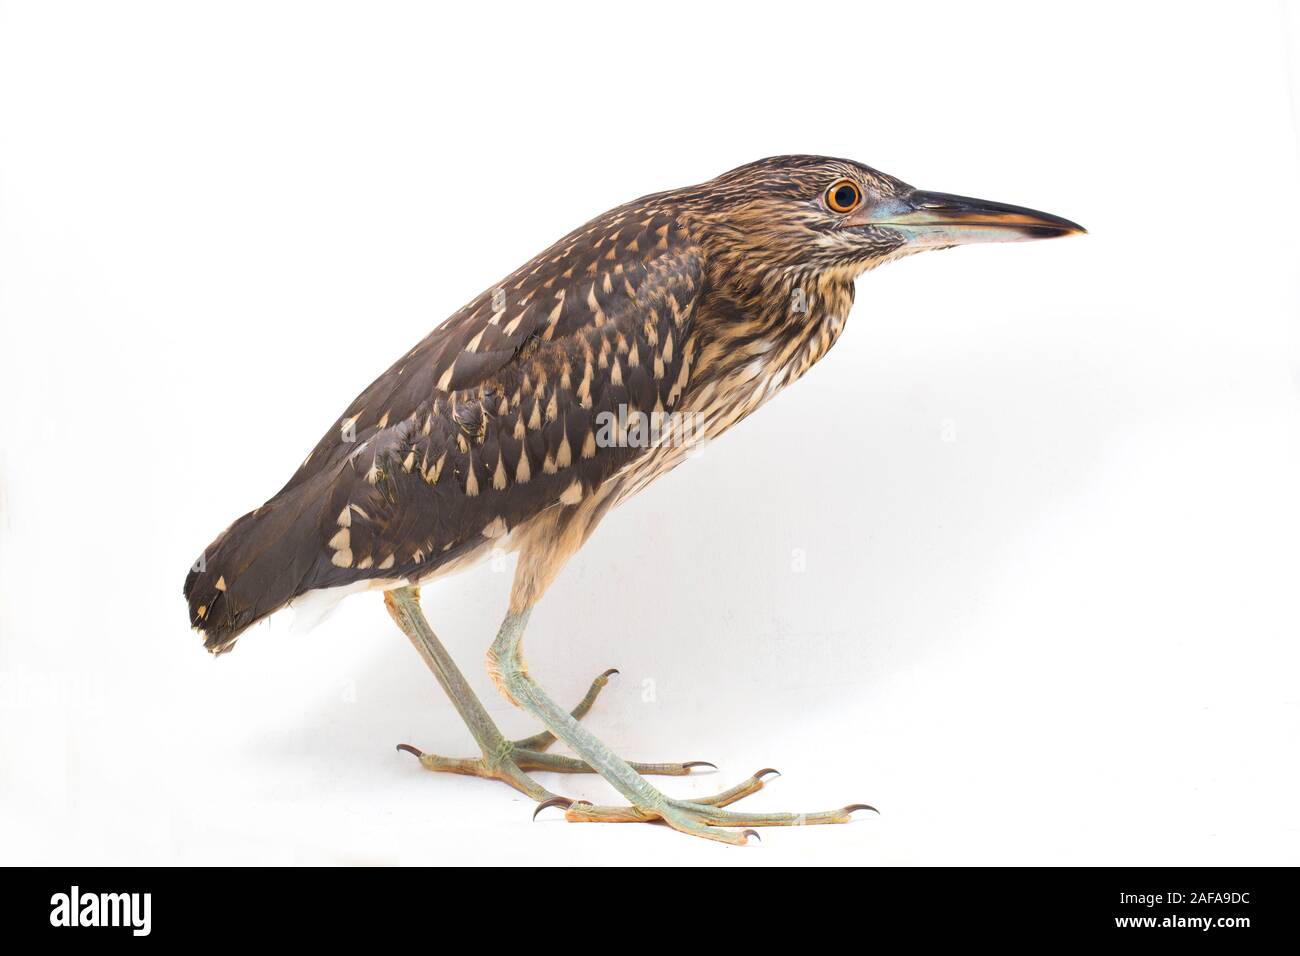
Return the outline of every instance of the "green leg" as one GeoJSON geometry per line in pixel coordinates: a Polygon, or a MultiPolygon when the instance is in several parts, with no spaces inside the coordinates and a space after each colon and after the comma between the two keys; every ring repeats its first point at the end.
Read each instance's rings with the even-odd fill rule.
{"type": "MultiPolygon", "coordinates": [[[[611,668],[594,679],[585,697],[569,712],[575,720],[580,720],[589,712],[601,690],[608,684],[610,677],[619,673],[617,669],[611,668]]],[[[520,749],[541,752],[547,750],[557,739],[552,733],[544,730],[536,735],[515,741],[514,745],[520,749]]]]}
{"type": "Polygon", "coordinates": [[[631,807],[598,807],[551,797],[542,805],[566,805],[566,819],[599,822],[646,822],[658,819],[681,832],[731,844],[744,844],[753,831],[731,832],[723,827],[778,826],[849,822],[854,809],[873,809],[861,803],[835,810],[811,814],[774,813],[744,814],[724,810],[718,799],[689,801],[671,799],[649,783],[633,766],[617,756],[567,712],[554,703],[529,674],[521,656],[521,644],[530,609],[507,615],[489,653],[489,670],[507,697],[534,716],[627,799],[631,807]]]}
{"type": "MultiPolygon", "coordinates": [[[[385,592],[385,604],[394,620],[411,641],[430,668],[473,735],[483,754],[475,759],[450,758],[422,752],[408,744],[398,745],[398,749],[415,754],[426,769],[498,779],[539,801],[555,799],[554,795],[534,781],[524,771],[546,771],[568,773],[593,772],[579,759],[544,752],[556,739],[551,733],[544,732],[519,741],[510,741],[504,738],[429,625],[420,608],[418,588],[408,587],[385,592]]],[[[688,775],[694,767],[714,765],[701,761],[680,763],[638,764],[641,773],[672,775],[688,775]]],[[[596,678],[587,694],[570,715],[575,721],[584,717],[615,670],[610,670],[596,678]]]]}

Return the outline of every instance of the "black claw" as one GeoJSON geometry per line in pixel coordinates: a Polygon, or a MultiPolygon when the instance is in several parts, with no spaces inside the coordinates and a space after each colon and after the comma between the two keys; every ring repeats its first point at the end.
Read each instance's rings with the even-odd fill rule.
{"type": "Polygon", "coordinates": [[[754,773],[753,777],[761,781],[766,774],[774,774],[781,777],[781,772],[774,768],[768,767],[769,768],[764,768],[754,773]]]}
{"type": "Polygon", "coordinates": [[[539,813],[545,809],[555,806],[560,806],[567,810],[573,805],[575,801],[568,798],[560,797],[553,797],[538,804],[534,812],[532,819],[535,821],[539,813]]]}
{"type": "Polygon", "coordinates": [[[758,832],[753,829],[744,829],[741,834],[747,838],[752,836],[761,843],[762,839],[758,832]]]}
{"type": "Polygon", "coordinates": [[[880,813],[875,807],[865,804],[859,803],[846,806],[843,811],[850,814],[857,810],[870,810],[878,814],[880,813]]]}
{"type": "Polygon", "coordinates": [[[620,671],[616,668],[610,668],[601,675],[601,677],[607,679],[612,676],[620,674],[620,671]]]}
{"type": "Polygon", "coordinates": [[[409,753],[421,759],[424,755],[424,753],[414,746],[403,743],[396,745],[396,751],[409,753]]]}
{"type": "Polygon", "coordinates": [[[718,769],[716,765],[706,761],[690,761],[682,764],[682,768],[689,770],[695,767],[707,767],[716,771],[718,769]]]}

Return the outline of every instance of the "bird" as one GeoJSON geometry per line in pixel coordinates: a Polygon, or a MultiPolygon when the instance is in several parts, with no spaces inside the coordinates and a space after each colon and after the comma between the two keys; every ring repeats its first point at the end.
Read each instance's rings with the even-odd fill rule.
{"type": "Polygon", "coordinates": [[[597,676],[585,698],[569,711],[555,702],[528,671],[521,644],[530,613],[603,517],[795,383],[828,353],[843,332],[861,274],[917,252],[975,243],[1045,239],[1086,232],[1074,222],[1033,209],[921,189],[853,160],[789,154],[747,163],[700,184],[647,195],[607,211],[569,233],[455,312],[390,366],[342,412],[277,495],[235,521],[202,551],[184,581],[189,620],[214,656],[229,652],[247,628],[287,605],[380,589],[386,608],[443,687],[482,752],[477,758],[451,758],[399,744],[427,769],[501,780],[537,801],[536,810],[559,806],[571,822],[656,822],[688,835],[740,845],[758,835],[754,827],[848,822],[863,803],[815,813],[746,813],[725,808],[763,787],[769,767],[722,793],[685,800],[667,796],[646,777],[691,774],[707,762],[641,764],[624,761],[580,722],[615,670],[597,676]],[[487,651],[487,670],[496,689],[545,728],[526,740],[506,740],[431,627],[419,603],[420,586],[502,552],[517,555],[506,615],[487,651]],[[530,776],[536,771],[598,773],[627,802],[604,806],[556,795],[530,776]],[[575,756],[547,751],[559,739],[575,756]]]}

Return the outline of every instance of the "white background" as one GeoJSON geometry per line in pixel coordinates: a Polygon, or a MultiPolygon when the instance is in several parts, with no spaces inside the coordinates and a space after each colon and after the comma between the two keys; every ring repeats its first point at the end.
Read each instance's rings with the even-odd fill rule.
{"type": "MultiPolygon", "coordinates": [[[[1299,863],[1300,379],[1296,8],[1272,3],[1018,5],[817,3],[789,4],[118,4],[6,3],[0,10],[0,264],[3,539],[0,545],[0,863],[407,863],[502,862],[1234,864],[1299,863]],[[785,773],[748,806],[806,812],[866,800],[884,811],[848,826],[766,831],[761,847],[735,850],[648,826],[571,826],[497,783],[423,773],[394,743],[470,756],[472,740],[374,594],[353,597],[314,632],[298,633],[283,614],[213,662],[187,627],[180,587],[188,564],[227,522],[272,495],[355,394],[438,321],[572,227],[616,203],[783,151],[852,156],[920,186],[1044,208],[1087,225],[1086,238],[925,254],[863,277],[847,331],[828,359],[769,407],[607,520],[535,612],[526,647],[534,672],[559,699],[575,698],[604,667],[621,667],[588,725],[632,759],[713,759],[720,773],[663,783],[671,794],[710,793],[769,763],[785,773]]],[[[481,658],[504,610],[510,575],[485,566],[425,590],[428,616],[508,733],[536,729],[492,690],[481,658]]],[[[542,778],[556,790],[609,803],[614,793],[597,778],[542,778]]]]}

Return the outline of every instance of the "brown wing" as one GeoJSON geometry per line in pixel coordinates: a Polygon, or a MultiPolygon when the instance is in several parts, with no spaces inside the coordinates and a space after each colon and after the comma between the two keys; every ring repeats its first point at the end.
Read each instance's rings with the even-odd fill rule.
{"type": "Polygon", "coordinates": [[[702,280],[699,253],[671,213],[645,203],[618,208],[568,236],[449,318],[362,393],[318,444],[280,494],[238,522],[209,548],[204,566],[185,582],[193,620],[214,650],[227,649],[242,629],[304,591],[373,578],[418,578],[561,501],[589,492],[645,449],[598,442],[602,413],[671,412],[681,396],[689,370],[688,339],[702,280]]]}

